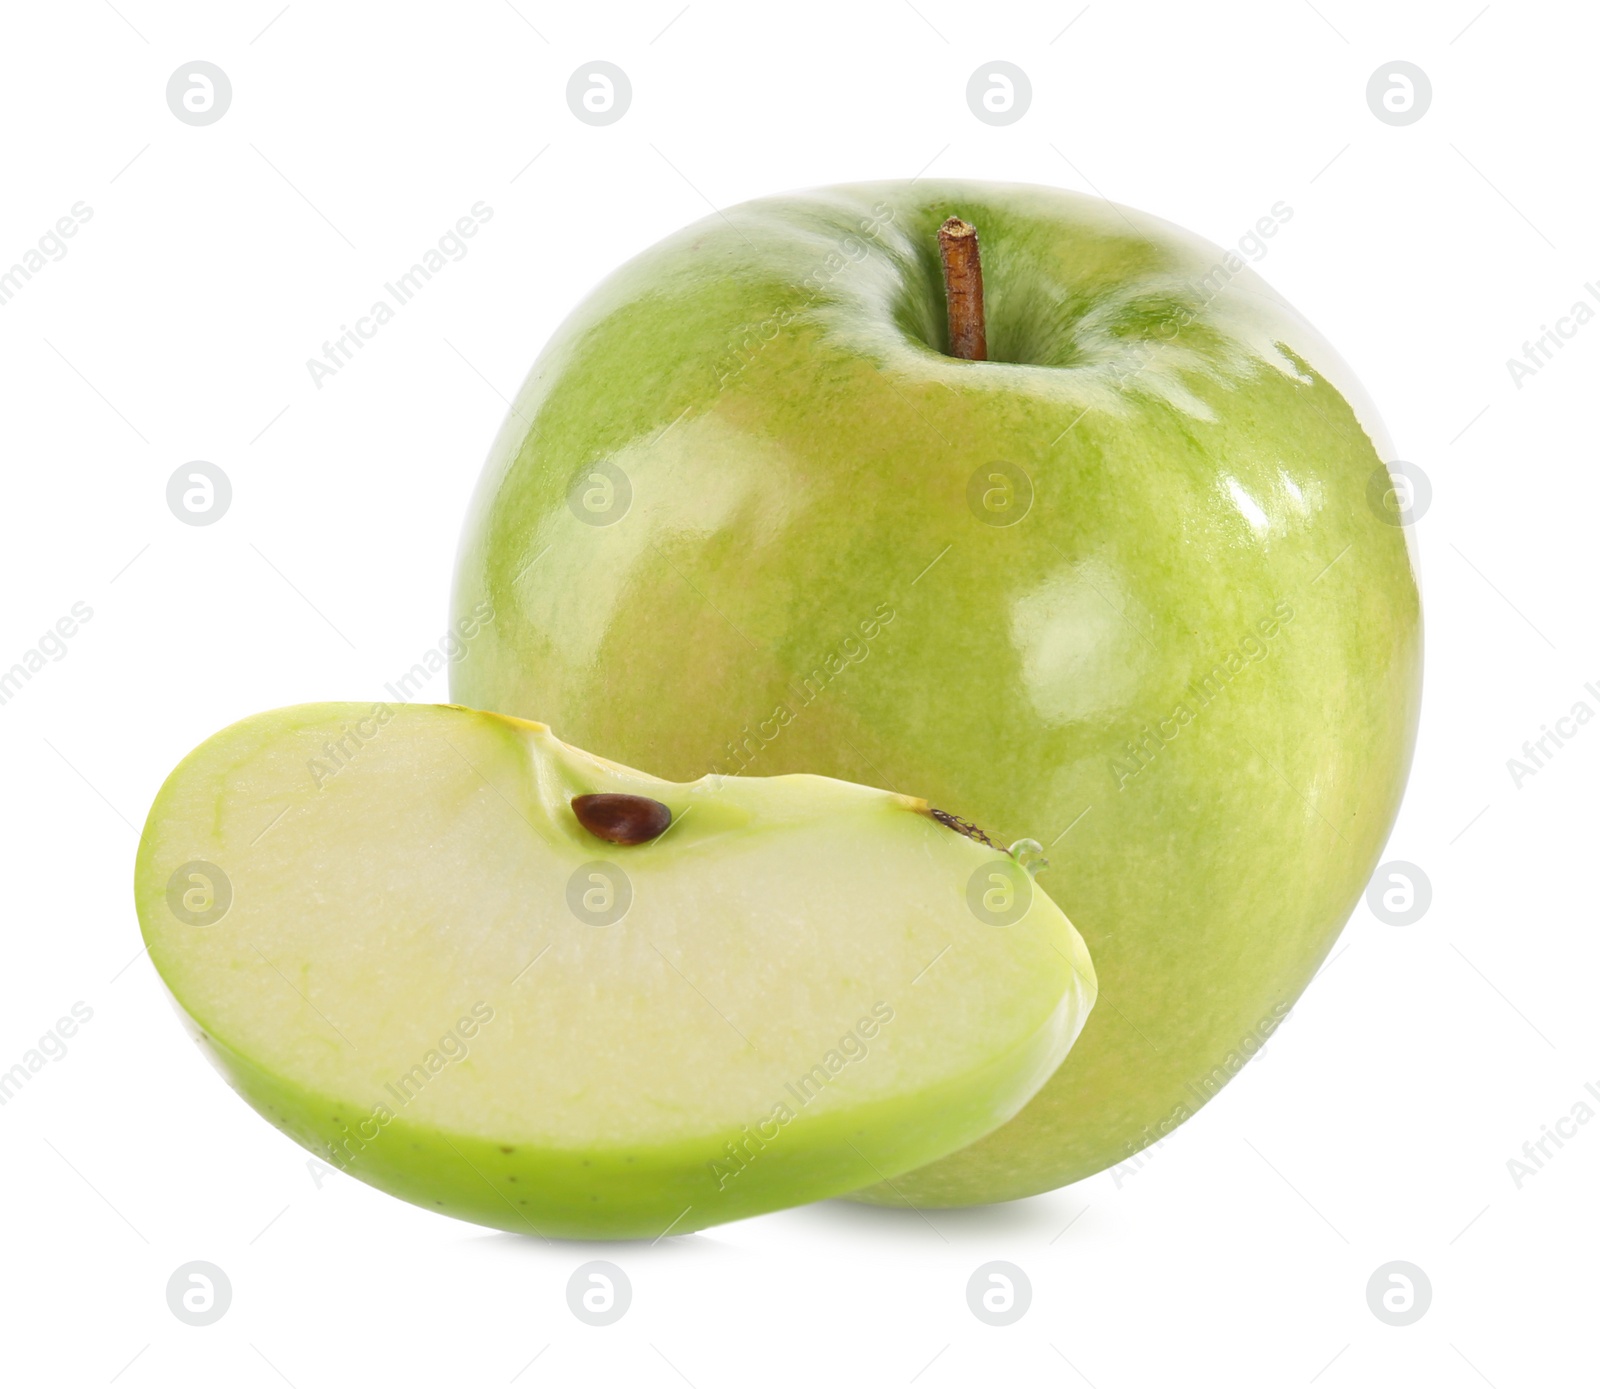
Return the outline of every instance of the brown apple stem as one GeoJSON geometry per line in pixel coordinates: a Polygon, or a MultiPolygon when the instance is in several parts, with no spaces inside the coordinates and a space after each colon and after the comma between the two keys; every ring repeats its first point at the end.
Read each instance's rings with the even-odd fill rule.
{"type": "Polygon", "coordinates": [[[938,238],[946,292],[950,355],[967,360],[982,361],[987,359],[987,351],[982,276],[977,229],[971,224],[951,215],[939,228],[938,238]]]}

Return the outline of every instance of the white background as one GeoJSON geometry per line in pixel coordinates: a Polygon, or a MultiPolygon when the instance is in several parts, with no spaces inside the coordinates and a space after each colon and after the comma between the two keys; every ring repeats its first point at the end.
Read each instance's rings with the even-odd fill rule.
{"type": "Polygon", "coordinates": [[[94,1018],[0,1110],[5,1379],[71,1385],[621,1384],[1235,1386],[1592,1383],[1600,1122],[1583,1127],[1518,1189],[1506,1164],[1600,1083],[1594,847],[1597,721],[1517,789],[1506,761],[1600,681],[1594,598],[1596,324],[1518,388],[1505,363],[1600,280],[1594,96],[1600,20],[1581,4],[1111,3],[1017,6],[951,0],[590,5],[494,0],[431,6],[70,0],[5,9],[0,268],[21,256],[80,199],[94,216],[0,311],[5,496],[0,667],[10,666],[80,600],[94,617],[0,712],[7,895],[0,993],[0,1070],[17,1061],[79,1000],[94,1018]],[[1401,929],[1359,907],[1328,966],[1258,1062],[1141,1165],[1008,1207],[921,1215],[828,1203],[647,1246],[547,1244],[461,1225],[308,1166],[306,1155],[238,1102],[183,1035],[141,950],[129,885],[137,830],[161,778],[191,745],[240,715],[301,700],[374,698],[443,636],[458,521],[507,399],[558,320],[615,264],[707,210],[785,188],[924,172],[1080,188],[1145,209],[1231,245],[1280,199],[1294,211],[1258,268],[1339,346],[1382,409],[1400,453],[1432,478],[1433,506],[1419,522],[1428,628],[1427,699],[1412,786],[1386,857],[1417,863],[1433,882],[1431,909],[1401,929]],[[480,199],[494,218],[350,365],[316,389],[304,364],[480,199]],[[634,1303],[611,1328],[581,1325],[565,1304],[568,1275],[597,1256],[627,1270],[634,1303]],[[1035,1300],[1021,1322],[993,1329],[967,1311],[966,1279],[991,1258],[1024,1268],[1035,1300]],[[168,476],[198,458],[229,474],[234,502],[215,526],[184,526],[165,505],[168,476]],[[629,73],[633,105],[605,129],[580,124],[565,104],[569,74],[598,58],[629,73]],[[1025,118],[994,129],[968,111],[967,78],[991,58],[1018,64],[1034,86],[1025,118]],[[196,1258],[226,1270],[233,1304],[214,1326],[188,1327],[167,1309],[169,1274],[196,1258]],[[198,58],[230,75],[233,103],[213,126],[183,125],[165,104],[168,76],[198,58]],[[1432,108],[1412,126],[1386,126],[1366,106],[1368,76],[1398,58],[1430,75],[1432,108]],[[1392,1328],[1368,1310],[1368,1276],[1396,1258],[1426,1270],[1434,1301],[1416,1324],[1392,1328]]]}

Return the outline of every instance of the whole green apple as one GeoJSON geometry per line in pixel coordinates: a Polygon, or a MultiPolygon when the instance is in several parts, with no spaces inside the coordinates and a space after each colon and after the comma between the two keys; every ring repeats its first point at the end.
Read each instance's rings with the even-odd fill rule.
{"type": "Polygon", "coordinates": [[[465,530],[454,603],[475,631],[452,674],[455,699],[547,721],[584,747],[674,776],[810,771],[918,793],[1004,837],[1042,840],[1052,864],[1042,879],[1085,936],[1097,966],[1101,1003],[1063,1066],[1016,1118],[963,1151],[859,1194],[881,1202],[956,1206],[1025,1196],[1095,1173],[1163,1137],[1216,1093],[1285,1018],[1358,899],[1390,830],[1408,773],[1421,693],[1421,616],[1408,533],[1393,522],[1383,429],[1338,357],[1242,260],[1157,219],[1077,194],[1037,187],[919,181],[842,187],[750,202],[684,229],[615,272],[560,328],[531,371],[493,447],[465,530]],[[936,233],[952,213],[975,225],[981,242],[989,361],[950,357],[936,233]]]}

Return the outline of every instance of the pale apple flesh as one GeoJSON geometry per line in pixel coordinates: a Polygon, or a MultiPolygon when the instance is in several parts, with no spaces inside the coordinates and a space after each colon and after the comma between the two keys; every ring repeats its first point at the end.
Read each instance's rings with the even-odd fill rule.
{"type": "MultiPolygon", "coordinates": [[[[1325,956],[1371,874],[1398,808],[1414,741],[1421,682],[1421,613],[1406,533],[1369,502],[1390,453],[1381,425],[1332,349],[1240,259],[1160,220],[1086,196],[1040,188],[924,180],[831,189],[750,203],[691,226],[625,265],[576,310],[538,359],[495,442],[462,542],[455,602],[467,649],[451,675],[456,699],[550,719],[585,746],[678,777],[811,771],[914,792],[1007,838],[1029,834],[1050,846],[1049,884],[1089,940],[1103,1001],[1062,1069],[1017,1118],[966,1151],[865,1194],[867,1199],[955,1205],[1028,1195],[1103,1170],[1173,1131],[1263,1047],[1325,956]],[[952,214],[975,225],[981,238],[989,361],[949,357],[936,230],[952,214]]],[[[1272,210],[1273,247],[1294,237],[1293,208],[1272,210]]]]}
{"type": "Polygon", "coordinates": [[[172,774],[152,809],[138,859],[137,898],[149,954],[182,1012],[234,1088],[280,1129],[339,1168],[417,1204],[486,1225],[553,1236],[654,1238],[846,1191],[897,1175],[972,1141],[1013,1115],[1060,1063],[1094,1002],[1094,969],[1072,925],[1008,855],[941,824],[922,800],[814,776],[665,782],[566,746],[541,725],[452,707],[324,704],[273,711],[231,726],[202,745],[172,774]],[[646,798],[671,812],[643,843],[612,843],[585,829],[571,803],[589,796],[646,798]],[[970,908],[970,880],[994,872],[1020,896],[1015,920],[995,920],[970,908]]]}

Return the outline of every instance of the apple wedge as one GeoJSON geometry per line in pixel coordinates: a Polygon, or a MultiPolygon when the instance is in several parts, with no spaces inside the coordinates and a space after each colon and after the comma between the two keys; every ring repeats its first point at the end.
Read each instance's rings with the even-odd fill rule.
{"type": "Polygon", "coordinates": [[[1096,978],[1082,939],[1021,863],[970,827],[911,797],[811,775],[667,782],[568,747],[541,724],[449,706],[313,704],[257,715],[214,735],[172,773],[153,804],[137,861],[136,898],[149,953],[181,1012],[229,1082],[269,1121],[332,1164],[398,1197],[477,1223],[552,1237],[656,1238],[888,1181],[984,1136],[1014,1114],[1059,1066],[1093,1005],[1096,978]]]}

